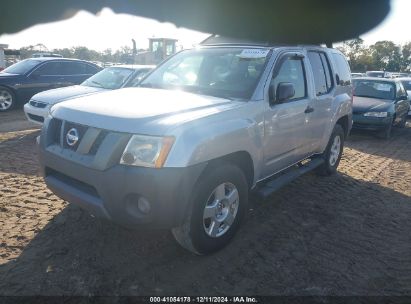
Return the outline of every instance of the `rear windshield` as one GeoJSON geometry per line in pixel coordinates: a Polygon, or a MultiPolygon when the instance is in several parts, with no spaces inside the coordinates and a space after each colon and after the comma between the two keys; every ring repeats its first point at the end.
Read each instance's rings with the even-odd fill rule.
{"type": "Polygon", "coordinates": [[[353,80],[354,86],[354,96],[363,97],[375,98],[380,99],[391,100],[395,99],[395,85],[389,82],[369,80],[362,80],[357,79],[353,80]]]}
{"type": "Polygon", "coordinates": [[[37,60],[30,59],[26,59],[26,60],[21,61],[12,65],[4,70],[2,71],[4,72],[12,74],[24,74],[28,72],[33,68],[38,65],[41,61],[37,60]]]}

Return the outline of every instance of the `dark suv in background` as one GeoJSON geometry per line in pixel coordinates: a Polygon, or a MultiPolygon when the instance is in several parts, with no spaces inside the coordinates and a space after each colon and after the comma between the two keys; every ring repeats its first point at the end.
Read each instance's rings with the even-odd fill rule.
{"type": "Polygon", "coordinates": [[[0,73],[0,112],[10,110],[18,104],[26,103],[33,95],[39,92],[55,88],[73,85],[82,83],[82,82],[102,69],[98,66],[90,62],[73,59],[55,58],[45,58],[32,58],[21,61],[7,68],[0,73]]]}

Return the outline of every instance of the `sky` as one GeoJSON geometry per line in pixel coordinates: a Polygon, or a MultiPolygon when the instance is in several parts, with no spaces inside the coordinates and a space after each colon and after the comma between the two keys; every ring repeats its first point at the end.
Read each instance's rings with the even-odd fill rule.
{"type": "MultiPolygon", "coordinates": [[[[0,35],[0,44],[8,44],[9,48],[16,49],[25,46],[41,43],[50,49],[78,46],[84,46],[99,51],[110,48],[114,51],[122,46],[132,46],[131,39],[136,39],[137,48],[148,48],[148,38],[155,37],[162,37],[179,39],[178,45],[187,48],[197,44],[207,37],[208,33],[202,33],[182,28],[177,28],[171,23],[161,23],[153,20],[130,15],[113,13],[110,9],[103,9],[97,16],[84,11],[78,12],[74,17],[62,21],[38,25],[14,34],[0,35]]],[[[411,10],[411,0],[391,0],[391,12],[379,26],[371,31],[361,36],[369,46],[379,40],[391,40],[398,44],[404,44],[411,40],[410,22],[409,18],[411,10]]]]}

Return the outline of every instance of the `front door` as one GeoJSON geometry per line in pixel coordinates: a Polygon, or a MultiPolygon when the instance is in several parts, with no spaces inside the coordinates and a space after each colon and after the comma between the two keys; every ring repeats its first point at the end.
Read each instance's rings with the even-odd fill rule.
{"type": "MultiPolygon", "coordinates": [[[[279,83],[285,82],[293,84],[295,91],[294,96],[287,100],[280,103],[275,101],[267,104],[264,121],[264,160],[265,164],[263,172],[264,178],[286,168],[305,157],[306,146],[308,142],[307,133],[307,122],[306,118],[309,107],[310,100],[308,92],[308,87],[306,78],[305,59],[303,55],[299,53],[294,52],[282,55],[279,59],[274,67],[273,74],[270,85],[272,87],[277,88],[279,83]]],[[[270,95],[270,100],[274,97],[270,95]]]]}

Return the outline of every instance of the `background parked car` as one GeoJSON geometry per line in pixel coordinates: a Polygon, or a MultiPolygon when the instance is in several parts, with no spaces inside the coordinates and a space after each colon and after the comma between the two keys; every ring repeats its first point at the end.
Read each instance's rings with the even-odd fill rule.
{"type": "Polygon", "coordinates": [[[92,76],[79,85],[72,86],[50,90],[38,93],[31,98],[29,102],[25,104],[24,109],[27,119],[33,122],[42,124],[51,106],[62,101],[76,97],[111,90],[137,85],[144,76],[156,66],[149,65],[123,65],[121,66],[115,66],[106,68],[92,76]]]}
{"type": "Polygon", "coordinates": [[[387,77],[386,72],[382,71],[367,71],[366,74],[366,76],[371,77],[383,78],[387,77]]]}
{"type": "Polygon", "coordinates": [[[6,111],[11,109],[17,105],[27,102],[32,96],[39,92],[55,88],[79,84],[102,69],[90,62],[73,59],[42,57],[40,58],[32,58],[21,61],[7,68],[0,73],[0,111],[6,111]]]}
{"type": "Polygon", "coordinates": [[[351,77],[354,78],[362,77],[366,76],[365,73],[351,73],[351,77]]]}
{"type": "Polygon", "coordinates": [[[401,127],[405,127],[407,116],[410,106],[407,93],[402,84],[398,79],[390,79],[368,78],[359,78],[353,79],[354,88],[353,111],[353,128],[369,130],[381,131],[381,135],[385,138],[390,138],[392,127],[394,125],[401,127]]]}
{"type": "MultiPolygon", "coordinates": [[[[409,78],[401,78],[397,79],[400,80],[404,87],[407,92],[408,95],[408,99],[410,103],[410,108],[411,106],[411,77],[407,77],[409,78]]],[[[411,109],[407,114],[411,116],[411,109]]]]}

